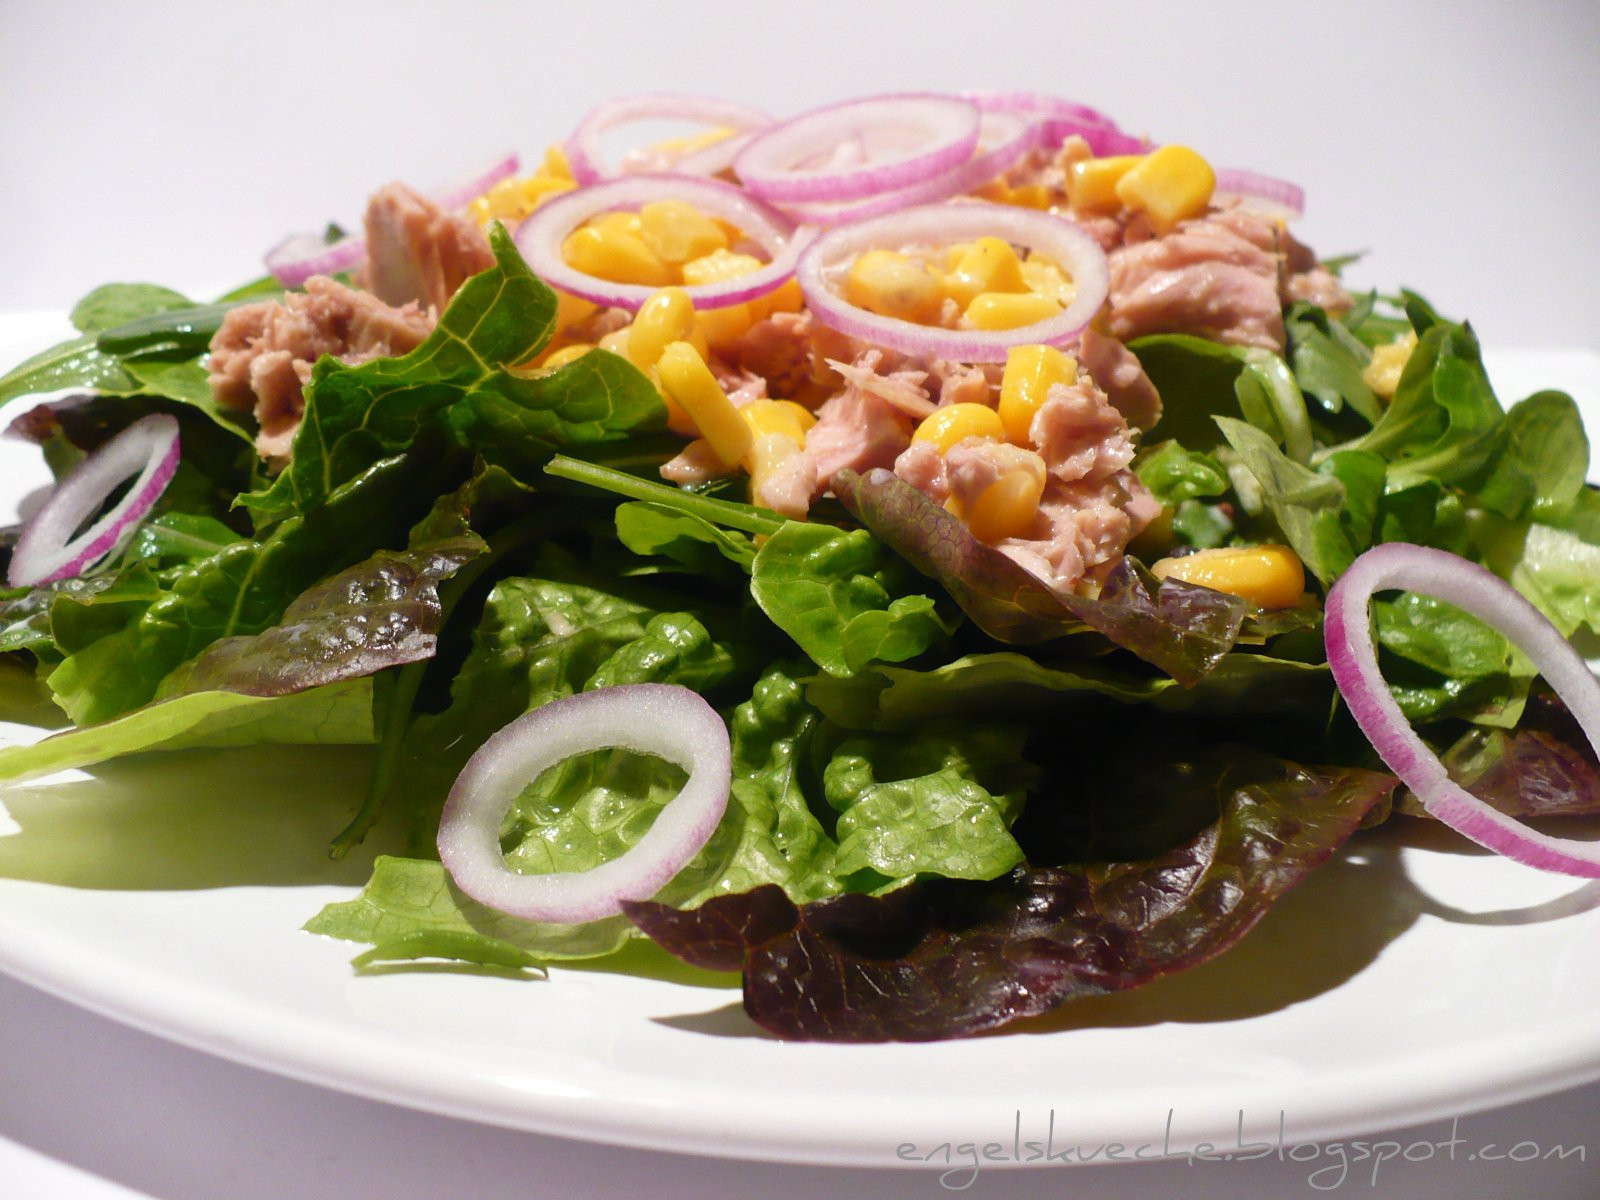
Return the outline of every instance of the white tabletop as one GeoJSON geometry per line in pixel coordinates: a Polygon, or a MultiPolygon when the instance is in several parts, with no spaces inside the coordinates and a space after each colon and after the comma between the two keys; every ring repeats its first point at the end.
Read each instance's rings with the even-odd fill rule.
{"type": "MultiPolygon", "coordinates": [[[[390,177],[443,184],[512,147],[531,157],[602,97],[642,90],[699,91],[741,99],[780,114],[859,92],[956,87],[1052,90],[1101,106],[1131,128],[1199,146],[1221,164],[1253,168],[1301,182],[1309,196],[1300,234],[1325,254],[1367,249],[1356,283],[1416,286],[1446,312],[1468,314],[1491,346],[1600,346],[1600,244],[1590,225],[1600,173],[1587,118],[1600,109],[1600,8],[1587,0],[1531,4],[1071,3],[815,0],[803,7],[734,3],[619,6],[613,15],[562,4],[271,1],[128,6],[0,3],[1,310],[61,309],[105,279],[150,279],[205,293],[256,274],[261,251],[290,231],[357,216],[367,190],[390,177]]],[[[135,1032],[0,976],[0,1198],[294,1197],[509,1196],[789,1197],[938,1195],[938,1174],[756,1165],[583,1144],[424,1115],[261,1073],[135,1032]]],[[[1175,1196],[1274,1197],[1328,1191],[1410,1196],[1589,1196],[1600,1146],[1600,1085],[1382,1136],[1342,1176],[1332,1147],[1316,1160],[1074,1169],[1072,1194],[1175,1196]]],[[[1066,1181],[1029,1172],[985,1172],[970,1190],[990,1196],[1060,1194],[1066,1181]]]]}

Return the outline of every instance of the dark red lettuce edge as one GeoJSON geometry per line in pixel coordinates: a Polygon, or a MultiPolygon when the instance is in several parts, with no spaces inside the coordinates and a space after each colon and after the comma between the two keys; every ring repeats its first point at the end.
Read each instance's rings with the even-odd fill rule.
{"type": "Polygon", "coordinates": [[[1338,849],[1395,784],[1388,776],[1353,768],[1305,768],[1279,760],[1276,779],[1233,786],[1217,820],[1168,852],[1147,861],[1064,867],[1022,867],[992,882],[925,879],[878,898],[854,893],[796,906],[776,885],[714,899],[691,911],[651,902],[629,903],[625,912],[644,933],[687,962],[714,970],[743,970],[744,1009],[759,1026],[787,1039],[851,1042],[920,1041],[970,1035],[1055,1008],[1076,998],[1128,989],[1208,960],[1235,944],[1280,897],[1338,849]]]}
{"type": "Polygon", "coordinates": [[[843,505],[874,534],[924,574],[940,582],[976,625],[1001,642],[1029,645],[1089,629],[1160,668],[1188,687],[1208,673],[1235,644],[1250,606],[1237,597],[1174,580],[1157,581],[1129,558],[1120,559],[1094,598],[1055,591],[1008,556],[973,537],[964,524],[915,487],[880,468],[863,475],[844,470],[834,477],[833,488],[843,505]]]}

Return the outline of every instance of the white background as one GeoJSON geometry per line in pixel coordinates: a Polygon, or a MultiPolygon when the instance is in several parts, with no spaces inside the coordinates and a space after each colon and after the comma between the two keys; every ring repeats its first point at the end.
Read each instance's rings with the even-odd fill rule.
{"type": "MultiPolygon", "coordinates": [[[[1491,346],[1600,348],[1600,243],[1593,226],[1600,175],[1592,128],[1600,104],[1600,4],[1572,3],[898,3],[718,4],[370,3],[0,3],[0,310],[61,309],[104,280],[153,280],[205,295],[259,273],[259,253],[289,231],[358,218],[367,191],[389,178],[445,184],[511,148],[531,159],[601,98],[641,89],[715,92],[783,114],[859,92],[941,88],[1047,89],[1100,106],[1132,130],[1196,146],[1220,165],[1251,167],[1302,183],[1309,197],[1300,235],[1323,253],[1370,252],[1350,277],[1359,285],[1414,286],[1447,312],[1470,317],[1491,346]]],[[[941,1194],[933,1177],[749,1166],[592,1147],[418,1115],[280,1080],[167,1045],[0,979],[0,1196],[318,1197],[651,1195],[677,1197],[941,1194]]],[[[1468,1118],[1474,1136],[1590,1142],[1590,1165],[1397,1167],[1376,1195],[1588,1196],[1600,1147],[1600,1089],[1468,1118]]],[[[1134,1175],[1143,1195],[1312,1196],[1299,1167],[1266,1163],[1196,1172],[1163,1166],[1134,1175]]],[[[973,1190],[988,1196],[1065,1194],[1067,1176],[990,1175],[973,1190]]],[[[1124,1174],[1099,1170],[1070,1177],[1074,1195],[1125,1195],[1124,1174]]]]}

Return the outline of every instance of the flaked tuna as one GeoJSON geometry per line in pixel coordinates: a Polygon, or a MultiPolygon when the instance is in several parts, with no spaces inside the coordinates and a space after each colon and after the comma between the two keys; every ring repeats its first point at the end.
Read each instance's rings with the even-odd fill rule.
{"type": "Polygon", "coordinates": [[[358,277],[359,284],[390,305],[400,305],[412,302],[441,311],[466,279],[494,265],[494,256],[478,227],[468,217],[451,213],[402,183],[390,183],[370,197],[364,220],[368,258],[358,277]]]}
{"type": "Polygon", "coordinates": [[[258,422],[257,451],[266,459],[286,456],[304,409],[303,389],[318,358],[329,354],[349,364],[407,353],[421,343],[434,328],[434,315],[412,303],[395,308],[367,292],[357,291],[326,277],[316,276],[306,281],[304,294],[290,293],[281,300],[244,305],[229,312],[211,342],[208,379],[214,399],[223,407],[252,412],[258,422]]]}

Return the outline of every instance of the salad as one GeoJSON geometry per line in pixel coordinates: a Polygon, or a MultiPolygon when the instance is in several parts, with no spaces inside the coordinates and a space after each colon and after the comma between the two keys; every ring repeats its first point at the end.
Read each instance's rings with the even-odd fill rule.
{"type": "Polygon", "coordinates": [[[717,99],[643,95],[599,106],[531,171],[513,156],[441,195],[391,183],[371,196],[362,231],[294,235],[266,254],[269,275],[206,304],[155,284],[107,284],[73,309],[78,336],[0,377],[0,402],[49,392],[8,430],[37,443],[59,482],[26,524],[5,533],[0,654],[34,678],[75,727],[0,753],[0,781],[187,745],[371,743],[371,782],[329,851],[342,857],[384,823],[404,831],[405,853],[380,856],[361,895],[308,915],[307,930],[364,945],[356,967],[419,959],[527,968],[611,956],[642,937],[697,966],[741,973],[746,1012],[781,1037],[854,1041],[954,1038],[1160,977],[1217,956],[1361,828],[1435,818],[1533,866],[1600,876],[1600,849],[1522,821],[1600,813],[1600,688],[1566,640],[1600,633],[1600,503],[1577,405],[1554,390],[1503,403],[1491,387],[1473,331],[1414,292],[1355,294],[1290,229],[1305,201],[1299,187],[1129,133],[1096,109],[1047,95],[917,94],[856,99],[783,120],[717,99]],[[604,161],[600,136],[642,119],[694,122],[707,133],[604,161]]]}

